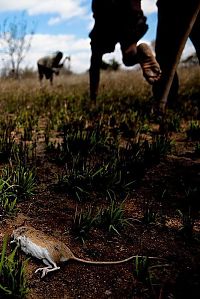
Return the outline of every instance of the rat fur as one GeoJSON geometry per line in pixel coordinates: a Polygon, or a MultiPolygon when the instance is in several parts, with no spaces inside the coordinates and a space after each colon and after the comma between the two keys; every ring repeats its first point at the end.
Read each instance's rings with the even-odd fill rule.
{"type": "Polygon", "coordinates": [[[28,226],[22,226],[12,231],[12,239],[11,243],[16,243],[21,249],[24,253],[32,256],[42,260],[46,267],[38,268],[35,272],[42,271],[41,277],[44,277],[48,273],[59,269],[61,268],[56,265],[61,262],[66,262],[70,260],[74,260],[80,262],[90,264],[100,265],[107,264],[119,264],[124,263],[134,258],[136,256],[132,256],[122,260],[116,261],[92,261],[79,258],[74,255],[67,245],[53,237],[47,235],[40,231],[28,226]]]}

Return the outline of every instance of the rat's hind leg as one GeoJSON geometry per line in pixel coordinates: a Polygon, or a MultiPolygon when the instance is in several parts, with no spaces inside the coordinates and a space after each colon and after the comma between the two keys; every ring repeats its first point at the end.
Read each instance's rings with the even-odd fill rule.
{"type": "Polygon", "coordinates": [[[38,271],[42,271],[42,273],[41,278],[42,278],[46,275],[47,275],[48,272],[50,272],[60,269],[60,267],[57,267],[56,263],[54,263],[51,259],[49,262],[49,260],[45,258],[42,260],[45,265],[47,265],[47,267],[43,267],[36,269],[35,273],[40,272],[38,271]]]}
{"type": "Polygon", "coordinates": [[[47,274],[47,270],[51,269],[52,267],[52,266],[47,259],[44,259],[42,260],[45,265],[47,265],[47,267],[42,267],[35,270],[35,274],[36,273],[40,271],[42,271],[42,273],[41,277],[43,277],[47,274]]]}

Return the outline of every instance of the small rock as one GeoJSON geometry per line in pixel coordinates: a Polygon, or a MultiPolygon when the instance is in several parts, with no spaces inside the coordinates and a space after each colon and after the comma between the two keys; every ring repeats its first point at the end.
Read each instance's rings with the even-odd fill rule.
{"type": "Polygon", "coordinates": [[[109,296],[113,293],[109,290],[106,290],[105,293],[106,296],[109,296]]]}

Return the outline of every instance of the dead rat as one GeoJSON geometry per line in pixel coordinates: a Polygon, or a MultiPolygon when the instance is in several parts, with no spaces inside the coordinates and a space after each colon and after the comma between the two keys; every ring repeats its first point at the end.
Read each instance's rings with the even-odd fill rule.
{"type": "Polygon", "coordinates": [[[22,226],[12,231],[12,239],[11,243],[17,243],[25,254],[28,254],[32,256],[42,260],[47,267],[39,268],[34,272],[42,271],[41,277],[44,277],[48,273],[60,269],[56,264],[60,262],[65,262],[69,260],[73,260],[84,263],[91,264],[99,265],[106,264],[106,265],[111,264],[117,264],[124,263],[134,258],[135,256],[129,257],[123,260],[115,261],[92,261],[86,260],[76,257],[66,245],[62,242],[53,237],[48,236],[40,231],[28,226],[22,226]]]}

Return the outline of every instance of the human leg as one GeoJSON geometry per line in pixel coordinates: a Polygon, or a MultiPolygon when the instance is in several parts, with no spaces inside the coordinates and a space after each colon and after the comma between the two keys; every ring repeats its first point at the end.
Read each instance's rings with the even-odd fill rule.
{"type": "Polygon", "coordinates": [[[54,73],[53,69],[49,68],[46,67],[44,71],[45,76],[47,80],[50,80],[50,85],[53,85],[53,73],[54,73]]]}
{"type": "Polygon", "coordinates": [[[103,0],[92,0],[92,7],[94,15],[95,22],[94,26],[89,35],[91,42],[91,54],[89,74],[90,86],[90,98],[94,104],[97,97],[100,79],[100,71],[102,63],[102,58],[103,54],[113,52],[115,48],[117,42],[115,32],[116,28],[115,23],[115,15],[112,10],[113,6],[112,1],[103,0]]]}
{"type": "Polygon", "coordinates": [[[98,92],[99,85],[100,79],[100,71],[102,60],[102,54],[97,51],[99,50],[92,49],[91,59],[89,72],[90,84],[90,98],[94,104],[95,102],[96,104],[96,100],[98,92]]]}
{"type": "Polygon", "coordinates": [[[43,68],[40,64],[37,64],[38,68],[38,75],[40,83],[41,83],[44,75],[43,68]]]}
{"type": "Polygon", "coordinates": [[[158,80],[160,76],[160,70],[159,65],[156,60],[151,49],[147,44],[143,43],[137,46],[137,42],[141,39],[148,29],[148,25],[146,23],[146,19],[141,8],[141,1],[137,0],[138,1],[129,1],[133,5],[128,8],[126,13],[124,12],[123,26],[119,29],[119,39],[121,47],[123,59],[123,63],[127,66],[132,66],[138,63],[140,63],[145,79],[151,84],[156,80],[158,80]]]}
{"type": "Polygon", "coordinates": [[[161,75],[161,70],[159,65],[150,47],[145,43],[142,43],[137,46],[137,54],[138,60],[141,66],[143,73],[144,78],[146,79],[149,84],[153,84],[159,80],[161,75]]]}
{"type": "MultiPolygon", "coordinates": [[[[178,16],[176,16],[177,10],[175,13],[171,8],[176,9],[176,6],[173,8],[172,1],[169,0],[169,4],[164,5],[162,1],[158,1],[158,19],[156,39],[156,44],[155,48],[156,54],[156,58],[161,67],[162,73],[161,77],[159,81],[154,83],[153,88],[153,92],[156,104],[160,101],[162,94],[170,73],[171,67],[174,62],[178,48],[179,43],[177,42],[179,35],[179,29],[177,29],[178,24],[177,20],[178,16]]],[[[178,90],[178,78],[177,73],[174,78],[168,99],[168,104],[173,102],[177,98],[178,90]]]]}
{"type": "Polygon", "coordinates": [[[52,73],[49,79],[50,80],[50,84],[52,87],[53,83],[53,73],[52,73]]]}
{"type": "MultiPolygon", "coordinates": [[[[160,104],[165,88],[169,79],[171,75],[172,68],[176,63],[177,57],[177,53],[179,53],[180,46],[184,38],[189,26],[191,18],[193,14],[195,5],[183,0],[177,0],[175,3],[173,0],[163,1],[161,0],[157,2],[158,8],[158,20],[156,40],[156,58],[160,65],[162,72],[161,79],[153,85],[153,91],[154,96],[156,104],[160,104]]],[[[177,73],[175,73],[174,79],[170,90],[167,103],[168,107],[172,107],[178,95],[178,91],[179,85],[177,73]]]]}
{"type": "Polygon", "coordinates": [[[161,72],[160,67],[157,61],[156,60],[154,55],[151,49],[146,43],[142,43],[137,46],[137,44],[135,43],[131,45],[126,49],[122,50],[123,57],[123,61],[126,66],[132,66],[138,63],[140,64],[142,69],[144,78],[146,79],[149,84],[153,84],[155,82],[160,79],[161,72]]]}

